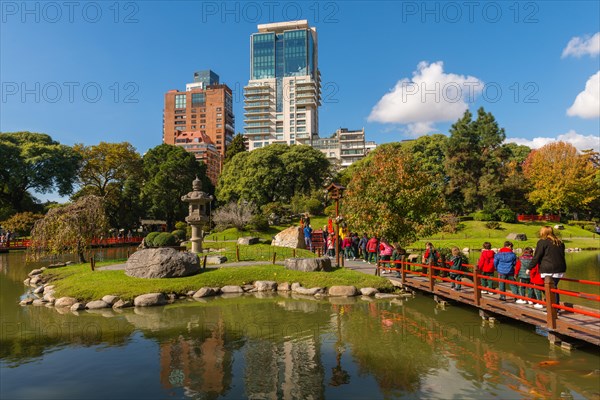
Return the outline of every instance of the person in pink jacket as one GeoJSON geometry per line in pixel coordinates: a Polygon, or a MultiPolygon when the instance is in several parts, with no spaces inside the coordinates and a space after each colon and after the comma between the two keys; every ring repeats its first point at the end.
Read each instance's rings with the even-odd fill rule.
{"type": "MultiPolygon", "coordinates": [[[[380,242],[379,250],[380,258],[382,262],[388,261],[388,263],[383,263],[382,266],[385,267],[390,267],[389,261],[390,261],[393,251],[393,247],[389,244],[385,238],[382,238],[380,242]]],[[[384,270],[382,273],[385,274],[390,273],[392,272],[388,270],[384,270]]]]}

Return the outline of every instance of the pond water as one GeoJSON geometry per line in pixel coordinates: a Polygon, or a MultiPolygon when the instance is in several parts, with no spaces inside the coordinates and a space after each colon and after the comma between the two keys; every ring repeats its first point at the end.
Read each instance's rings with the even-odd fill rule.
{"type": "MultiPolygon", "coordinates": [[[[23,253],[0,254],[0,399],[25,399],[188,398],[201,399],[282,398],[286,399],[465,398],[547,398],[600,399],[600,353],[597,347],[569,352],[551,345],[528,326],[508,322],[492,324],[482,321],[474,309],[457,305],[439,309],[430,297],[420,295],[400,301],[365,301],[358,299],[309,300],[296,295],[274,295],[213,298],[201,301],[185,300],[163,307],[73,313],[46,307],[20,307],[16,301],[27,291],[22,282],[34,265],[25,265],[23,253]]],[[[582,278],[598,280],[598,252],[576,257],[586,264],[570,270],[581,270],[582,278]]],[[[106,258],[125,256],[111,251],[106,258]]]]}

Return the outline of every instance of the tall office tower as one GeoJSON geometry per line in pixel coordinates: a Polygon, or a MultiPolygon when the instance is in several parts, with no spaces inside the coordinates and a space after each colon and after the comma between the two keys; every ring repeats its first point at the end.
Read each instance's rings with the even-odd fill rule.
{"type": "Polygon", "coordinates": [[[163,118],[163,143],[181,146],[188,151],[194,153],[197,159],[203,161],[207,164],[209,177],[215,183],[222,166],[222,161],[228,145],[233,140],[235,121],[233,110],[232,91],[227,85],[219,83],[219,76],[210,70],[194,72],[194,82],[187,84],[185,93],[178,90],[171,90],[166,93],[163,118]]]}
{"type": "Polygon", "coordinates": [[[258,33],[251,34],[250,43],[250,81],[244,89],[245,101],[245,134],[249,151],[273,143],[296,144],[294,143],[311,145],[313,140],[318,139],[318,108],[320,104],[320,73],[318,69],[317,33],[315,28],[311,28],[306,20],[258,25],[258,33]]]}

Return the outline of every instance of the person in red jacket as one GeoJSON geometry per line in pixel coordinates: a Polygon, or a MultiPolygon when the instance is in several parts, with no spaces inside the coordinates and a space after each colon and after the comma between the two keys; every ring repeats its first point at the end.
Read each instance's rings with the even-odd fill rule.
{"type": "MultiPolygon", "coordinates": [[[[384,264],[380,265],[383,267],[389,268],[390,266],[389,262],[391,258],[391,256],[393,252],[393,247],[389,244],[385,238],[382,238],[380,244],[379,248],[379,252],[382,261],[389,261],[384,264]]],[[[391,273],[391,271],[389,270],[383,270],[382,273],[384,274],[391,273]]]]}
{"type": "Polygon", "coordinates": [[[378,243],[378,238],[374,235],[367,243],[368,261],[369,265],[372,262],[377,263],[377,259],[378,243]]]}
{"type": "MultiPolygon", "coordinates": [[[[478,271],[481,275],[489,277],[493,276],[495,271],[494,264],[494,260],[495,252],[491,248],[491,242],[484,242],[482,252],[477,264],[478,271]]],[[[483,288],[487,287],[493,290],[493,283],[491,279],[485,278],[481,278],[481,284],[483,288]]],[[[480,293],[493,295],[495,293],[482,290],[482,292],[480,293]]]]}
{"type": "Polygon", "coordinates": [[[342,247],[343,253],[347,261],[351,258],[352,248],[352,244],[350,236],[346,236],[343,240],[342,243],[342,247]]]}
{"type": "MultiPolygon", "coordinates": [[[[530,283],[537,286],[544,286],[544,280],[541,276],[539,269],[539,265],[536,264],[529,272],[530,278],[530,283]]],[[[541,301],[543,300],[542,295],[542,289],[534,289],[534,295],[537,300],[541,301]]],[[[544,308],[543,304],[535,303],[534,308],[540,309],[544,308]]]]}

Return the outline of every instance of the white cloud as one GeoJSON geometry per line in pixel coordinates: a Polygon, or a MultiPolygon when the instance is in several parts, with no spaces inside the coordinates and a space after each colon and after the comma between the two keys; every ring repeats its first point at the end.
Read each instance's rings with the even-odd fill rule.
{"type": "Polygon", "coordinates": [[[594,56],[600,54],[600,31],[591,37],[588,35],[581,37],[574,37],[568,42],[567,47],[563,50],[561,58],[564,58],[569,56],[580,57],[586,55],[594,56]]]}
{"type": "Polygon", "coordinates": [[[462,116],[468,105],[483,90],[484,84],[479,78],[443,72],[443,65],[441,61],[429,64],[423,61],[419,63],[412,79],[406,78],[401,79],[390,92],[384,95],[373,108],[367,120],[373,122],[404,124],[408,124],[409,134],[418,135],[435,131],[432,123],[446,121],[455,121],[462,116]]]}
{"type": "Polygon", "coordinates": [[[590,149],[600,152],[600,135],[585,135],[579,134],[573,130],[571,130],[565,134],[558,135],[556,138],[544,137],[537,137],[532,139],[516,138],[507,138],[504,142],[514,143],[527,146],[533,149],[536,149],[542,147],[547,144],[552,142],[561,141],[569,143],[576,147],[579,151],[590,149]]]}
{"type": "Polygon", "coordinates": [[[567,115],[572,116],[577,116],[583,118],[595,118],[600,116],[600,71],[590,77],[586,83],[584,91],[580,92],[577,96],[572,106],[567,111],[567,115]]]}

